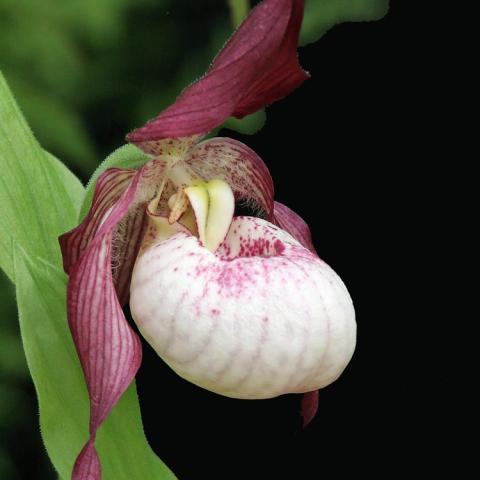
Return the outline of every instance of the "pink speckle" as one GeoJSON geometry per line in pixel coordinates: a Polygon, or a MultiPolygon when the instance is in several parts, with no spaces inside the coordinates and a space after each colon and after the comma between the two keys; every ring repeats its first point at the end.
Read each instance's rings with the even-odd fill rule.
{"type": "MultiPolygon", "coordinates": [[[[191,275],[204,281],[206,285],[213,286],[209,293],[216,292],[217,297],[224,298],[233,297],[242,299],[247,302],[250,295],[261,296],[268,296],[269,288],[277,282],[284,286],[293,280],[281,270],[290,268],[292,256],[298,259],[312,255],[302,247],[291,244],[288,240],[277,234],[278,230],[265,222],[249,217],[236,217],[232,223],[232,227],[226,239],[214,253],[216,260],[210,256],[202,257],[201,253],[190,252],[186,255],[199,257],[192,270],[191,275]]],[[[262,321],[262,325],[268,326],[269,320],[266,316],[262,321]]],[[[211,309],[211,316],[220,314],[211,309]]]]}
{"type": "Polygon", "coordinates": [[[281,255],[285,250],[285,246],[281,241],[277,239],[274,243],[274,247],[277,255],[281,255]]]}

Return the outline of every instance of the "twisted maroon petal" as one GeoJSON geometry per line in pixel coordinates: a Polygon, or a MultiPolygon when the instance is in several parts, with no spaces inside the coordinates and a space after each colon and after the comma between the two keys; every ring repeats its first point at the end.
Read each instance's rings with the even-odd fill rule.
{"type": "Polygon", "coordinates": [[[130,282],[134,264],[148,226],[148,218],[145,212],[145,206],[143,203],[130,210],[126,216],[119,224],[114,232],[112,246],[112,268],[113,280],[116,287],[117,294],[119,301],[122,306],[127,304],[129,298],[130,282]]]}
{"type": "Polygon", "coordinates": [[[303,426],[305,427],[312,421],[316,414],[318,409],[319,397],[319,391],[318,390],[310,392],[304,394],[302,399],[301,408],[301,414],[303,418],[303,426]]]}
{"type": "MultiPolygon", "coordinates": [[[[263,70],[257,72],[232,115],[241,118],[279,100],[301,85],[310,76],[298,64],[297,45],[304,12],[304,0],[277,1],[277,2],[265,0],[252,15],[257,15],[254,27],[244,22],[216,58],[211,66],[210,71],[220,68],[226,67],[243,55],[253,53],[259,43],[273,40],[272,36],[279,35],[288,17],[288,23],[279,48],[274,55],[261,58],[257,52],[257,59],[263,61],[263,70]],[[274,23],[280,21],[280,25],[274,23]],[[270,28],[274,29],[271,33],[270,28]]],[[[258,69],[258,60],[252,66],[258,69]]]]}
{"type": "Polygon", "coordinates": [[[274,196],[273,180],[267,167],[261,158],[251,149],[239,141],[228,138],[213,138],[199,144],[190,151],[190,155],[185,160],[195,173],[206,180],[219,177],[230,185],[235,195],[237,201],[242,200],[249,202],[253,202],[255,207],[260,208],[268,218],[273,214],[274,196]]]}
{"type": "Polygon", "coordinates": [[[144,211],[145,203],[153,193],[155,182],[151,180],[155,175],[154,162],[150,162],[136,173],[118,170],[105,172],[97,183],[92,209],[80,227],[64,235],[60,239],[64,261],[70,274],[67,293],[67,310],[69,324],[85,377],[90,398],[90,438],[77,459],[73,472],[72,480],[99,480],[101,475],[100,464],[94,445],[97,429],[132,381],[140,365],[141,359],[141,342],[126,321],[117,295],[112,270],[112,243],[123,220],[127,236],[137,227],[142,225],[137,212],[144,211]],[[128,184],[126,188],[124,183],[128,177],[128,184]],[[135,221],[130,219],[133,211],[135,221]],[[123,189],[123,193],[118,197],[118,192],[123,189]]]}
{"type": "Polygon", "coordinates": [[[66,273],[70,273],[72,266],[76,263],[95,237],[100,227],[108,214],[109,210],[113,207],[128,187],[136,173],[134,170],[128,170],[113,168],[105,171],[98,179],[95,187],[95,191],[90,211],[80,225],[73,230],[63,235],[59,238],[63,256],[64,269],[66,273]]]}
{"type": "MultiPolygon", "coordinates": [[[[90,210],[80,225],[73,230],[61,236],[59,240],[62,250],[65,273],[70,273],[71,269],[79,260],[82,255],[88,248],[113,207],[117,203],[132,181],[136,174],[135,170],[113,168],[107,170],[99,177],[95,187],[95,192],[90,210]]],[[[118,224],[113,231],[112,254],[112,265],[113,279],[121,306],[128,302],[130,280],[134,262],[148,222],[145,212],[145,206],[141,204],[129,210],[127,215],[118,224]]],[[[160,161],[155,161],[143,172],[144,184],[148,172],[151,177],[153,172],[159,176],[165,167],[160,161]]]]}
{"type": "Polygon", "coordinates": [[[90,439],[82,450],[76,461],[72,474],[72,479],[93,480],[100,478],[101,470],[100,462],[94,446],[94,440],[90,439]]]}
{"type": "Polygon", "coordinates": [[[206,75],[187,88],[180,96],[175,103],[143,127],[133,131],[127,137],[130,142],[139,143],[170,138],[187,137],[197,134],[205,134],[222,123],[230,116],[242,117],[286,96],[308,78],[308,74],[299,67],[296,47],[303,16],[304,0],[265,0],[255,8],[235,33],[214,61],[206,75]]]}
{"type": "Polygon", "coordinates": [[[286,206],[279,202],[275,202],[274,207],[274,214],[272,219],[273,223],[289,233],[307,249],[316,254],[315,248],[313,244],[310,230],[306,222],[296,213],[286,206]]]}

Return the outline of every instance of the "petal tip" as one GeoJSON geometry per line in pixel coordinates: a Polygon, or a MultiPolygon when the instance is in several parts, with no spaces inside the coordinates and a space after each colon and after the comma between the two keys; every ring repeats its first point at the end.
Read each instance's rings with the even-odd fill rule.
{"type": "Polygon", "coordinates": [[[317,389],[316,391],[308,392],[304,394],[302,399],[301,406],[301,415],[303,419],[303,428],[305,429],[312,421],[315,417],[318,410],[319,396],[319,392],[317,389]]]}

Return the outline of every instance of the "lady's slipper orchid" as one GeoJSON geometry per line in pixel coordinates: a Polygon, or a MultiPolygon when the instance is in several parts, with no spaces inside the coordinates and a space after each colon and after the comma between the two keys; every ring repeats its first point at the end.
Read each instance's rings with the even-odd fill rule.
{"type": "Polygon", "coordinates": [[[127,138],[153,158],[138,170],[108,169],[97,182],[91,210],[78,228],[60,237],[65,269],[70,276],[68,288],[68,319],[86,379],[91,402],[90,438],[74,465],[73,479],[100,479],[100,465],[94,446],[96,431],[135,376],[141,360],[141,342],[124,317],[121,307],[129,301],[133,318],[147,341],[179,375],[211,391],[237,398],[270,398],[286,393],[304,393],[303,413],[306,424],[316,414],[317,390],[336,380],[350,360],[355,346],[355,314],[349,294],[337,274],[316,256],[306,223],[286,206],[274,201],[273,183],[266,165],[249,147],[228,138],[199,139],[232,115],[240,118],[287,95],[309,76],[298,65],[296,47],[303,14],[303,0],[264,0],[248,17],[214,61],[206,75],[185,90],[176,103],[142,128],[131,133],[127,138]],[[260,211],[265,219],[233,216],[237,201],[248,201],[260,211]]]}

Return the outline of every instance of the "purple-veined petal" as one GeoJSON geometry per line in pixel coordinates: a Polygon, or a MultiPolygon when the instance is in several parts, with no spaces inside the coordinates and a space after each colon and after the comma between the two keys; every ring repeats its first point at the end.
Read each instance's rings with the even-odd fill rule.
{"type": "Polygon", "coordinates": [[[113,282],[110,259],[112,234],[111,230],[94,239],[91,246],[76,265],[71,270],[67,296],[69,324],[85,376],[90,399],[90,440],[77,460],[72,477],[73,480],[100,480],[100,464],[93,446],[97,429],[132,381],[140,365],[141,359],[141,344],[139,339],[127,323],[118,299],[113,282]]]}
{"type": "Polygon", "coordinates": [[[269,59],[270,63],[261,74],[255,76],[252,83],[232,114],[236,118],[241,118],[281,99],[302,84],[310,76],[299,66],[297,51],[298,38],[303,19],[304,7],[304,0],[290,0],[284,1],[271,2],[265,1],[257,7],[256,29],[244,22],[214,61],[210,70],[226,67],[239,57],[256,48],[256,44],[262,41],[265,33],[273,22],[272,15],[283,10],[278,18],[281,23],[286,17],[287,12],[285,4],[289,4],[289,15],[288,26],[279,49],[276,54],[269,59]],[[252,35],[253,30],[256,35],[252,35]]]}
{"type": "Polygon", "coordinates": [[[302,246],[286,232],[264,220],[250,217],[235,217],[224,242],[213,254],[201,245],[198,239],[183,231],[166,240],[153,241],[137,259],[132,278],[130,304],[132,314],[144,337],[164,360],[181,376],[206,389],[234,398],[268,398],[287,393],[305,393],[326,386],[337,378],[350,360],[355,344],[355,313],[348,293],[340,278],[313,253],[302,246]]]}
{"type": "Polygon", "coordinates": [[[72,480],[96,480],[101,478],[101,467],[99,459],[94,446],[94,439],[89,439],[89,440],[82,450],[75,463],[72,475],[72,480]]]}
{"type": "Polygon", "coordinates": [[[142,204],[130,210],[124,219],[119,223],[114,232],[112,244],[112,271],[114,284],[115,284],[119,301],[122,306],[128,302],[130,286],[131,275],[135,261],[148,225],[148,218],[145,214],[145,205],[142,204]]]}
{"type": "Polygon", "coordinates": [[[127,138],[131,142],[138,144],[143,149],[149,148],[144,142],[206,134],[232,115],[240,118],[284,97],[308,78],[308,74],[299,67],[296,48],[303,16],[304,0],[265,0],[256,7],[234,34],[203,77],[184,90],[175,103],[146,125],[130,133],[127,138]]]}
{"type": "Polygon", "coordinates": [[[317,253],[313,244],[310,230],[306,222],[301,217],[288,207],[279,202],[274,201],[274,214],[272,219],[274,223],[294,237],[298,241],[306,248],[312,252],[317,253]]]}
{"type": "Polygon", "coordinates": [[[69,274],[71,268],[79,259],[97,233],[100,227],[112,208],[123,194],[130,184],[136,172],[132,170],[113,168],[107,170],[101,174],[97,181],[91,207],[87,215],[80,225],[73,230],[61,236],[60,241],[63,257],[64,271],[69,274]]]}
{"type": "Polygon", "coordinates": [[[111,189],[105,188],[105,177],[99,181],[90,217],[96,223],[93,229],[87,222],[80,228],[61,237],[60,241],[63,251],[65,264],[69,266],[69,280],[67,292],[67,308],[69,325],[85,377],[90,399],[90,438],[77,459],[72,476],[73,480],[99,480],[101,475],[99,461],[94,446],[97,429],[134,378],[141,361],[141,342],[129,325],[124,316],[114,283],[112,268],[112,242],[118,226],[132,212],[139,211],[154,194],[156,186],[156,176],[163,167],[157,162],[151,162],[129,177],[129,185],[115,202],[111,201],[110,207],[98,207],[104,204],[101,194],[108,196],[111,189]],[[68,256],[73,254],[79,257],[75,264],[68,256]],[[88,240],[83,244],[82,232],[88,240]],[[97,211],[103,212],[97,221],[97,211]],[[78,245],[85,245],[81,250],[78,245]]]}
{"type": "MultiPolygon", "coordinates": [[[[113,168],[107,170],[99,177],[95,187],[95,191],[90,210],[80,225],[73,230],[61,236],[59,240],[61,246],[65,272],[69,273],[73,265],[77,262],[88,247],[114,206],[129,186],[137,172],[133,170],[113,168]]],[[[146,228],[145,206],[140,204],[130,209],[127,215],[118,223],[113,233],[112,264],[114,282],[121,305],[125,305],[128,300],[130,278],[136,256],[146,228]]],[[[161,161],[156,160],[143,172],[143,190],[145,194],[152,187],[146,188],[147,171],[149,177],[162,174],[165,166],[161,161]]]]}
{"type": "Polygon", "coordinates": [[[228,183],[234,192],[237,201],[242,200],[254,203],[255,207],[260,208],[268,219],[272,216],[274,203],[274,186],[269,170],[263,161],[252,149],[240,142],[229,138],[222,138],[218,137],[201,142],[191,150],[185,161],[197,175],[206,180],[217,178],[221,179],[228,183]]]}

